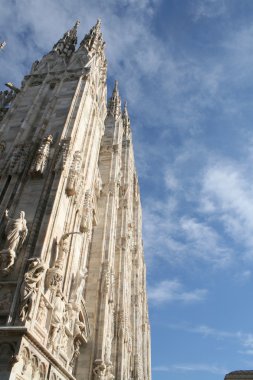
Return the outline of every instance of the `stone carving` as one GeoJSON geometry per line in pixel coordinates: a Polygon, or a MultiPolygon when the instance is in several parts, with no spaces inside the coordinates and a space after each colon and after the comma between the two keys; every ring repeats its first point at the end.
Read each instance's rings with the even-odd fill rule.
{"type": "Polygon", "coordinates": [[[63,318],[65,311],[65,304],[64,297],[60,290],[57,290],[56,296],[54,302],[54,307],[52,315],[51,324],[51,328],[49,338],[49,346],[53,349],[51,350],[56,350],[59,348],[60,344],[61,332],[64,327],[65,329],[65,325],[63,323],[63,318]]]}
{"type": "Polygon", "coordinates": [[[61,238],[59,242],[56,241],[56,258],[54,266],[48,269],[47,271],[45,283],[47,289],[55,290],[56,289],[60,289],[61,287],[62,282],[63,278],[63,268],[66,255],[67,256],[69,249],[69,242],[68,238],[70,235],[81,234],[80,232],[71,232],[64,234],[61,238]]]}
{"type": "Polygon", "coordinates": [[[73,352],[70,362],[70,366],[74,366],[76,361],[80,354],[80,347],[82,343],[82,341],[81,340],[77,338],[78,339],[74,339],[73,346],[73,352]]]}
{"type": "Polygon", "coordinates": [[[6,235],[5,244],[5,248],[0,251],[0,272],[4,274],[8,274],[11,270],[15,262],[16,255],[18,251],[22,246],[26,238],[28,233],[28,228],[27,230],[25,215],[24,211],[21,211],[19,218],[15,219],[9,217],[8,209],[5,212],[5,219],[7,220],[7,224],[5,228],[5,237],[6,235]]]}
{"type": "Polygon", "coordinates": [[[0,91],[0,108],[4,108],[15,98],[16,94],[13,90],[6,90],[4,91],[0,91]]]}
{"type": "Polygon", "coordinates": [[[72,196],[75,195],[78,185],[80,179],[79,174],[80,176],[81,166],[81,160],[82,162],[81,153],[78,151],[76,151],[73,157],[72,163],[70,169],[67,182],[66,191],[66,192],[68,196],[72,196]]]}
{"type": "Polygon", "coordinates": [[[115,81],[115,83],[112,95],[110,99],[109,98],[108,109],[108,115],[110,115],[114,117],[115,119],[118,118],[121,113],[121,102],[118,90],[118,81],[115,81]]]}
{"type": "Polygon", "coordinates": [[[64,259],[68,251],[69,247],[69,243],[67,239],[69,236],[69,234],[64,234],[61,238],[59,242],[56,241],[56,258],[55,263],[53,267],[47,270],[46,279],[45,283],[47,288],[49,288],[52,290],[56,289],[60,289],[63,278],[63,269],[64,259]]]}
{"type": "Polygon", "coordinates": [[[45,271],[45,265],[40,258],[33,258],[28,260],[29,264],[27,272],[25,273],[23,282],[21,288],[20,293],[21,297],[20,312],[19,316],[20,316],[21,321],[25,321],[27,319],[31,319],[31,316],[36,299],[40,283],[41,280],[45,271]]]}
{"type": "Polygon", "coordinates": [[[70,148],[70,139],[63,139],[60,143],[59,150],[55,166],[55,172],[65,170],[67,162],[68,155],[70,148]]]}
{"type": "Polygon", "coordinates": [[[54,45],[53,50],[57,52],[60,56],[64,56],[68,58],[70,57],[75,50],[75,46],[77,42],[77,27],[79,26],[80,22],[81,21],[77,21],[72,29],[66,32],[60,40],[54,45]]]}
{"type": "Polygon", "coordinates": [[[32,378],[38,380],[45,380],[46,378],[46,373],[47,371],[45,363],[41,362],[37,355],[36,355],[32,352],[31,352],[29,348],[25,346],[23,346],[21,350],[21,353],[20,358],[22,363],[22,367],[21,372],[22,378],[32,378]]]}
{"type": "Polygon", "coordinates": [[[88,53],[93,54],[95,53],[101,56],[103,62],[105,61],[104,54],[104,49],[105,43],[104,43],[101,31],[101,21],[97,19],[97,23],[92,27],[90,31],[84,38],[80,44],[80,47],[84,47],[88,53]]]}
{"type": "Polygon", "coordinates": [[[42,296],[41,296],[39,305],[37,313],[37,321],[43,328],[44,326],[46,321],[47,313],[47,304],[45,298],[42,296]]]}
{"type": "Polygon", "coordinates": [[[31,73],[33,73],[33,72],[38,70],[39,62],[40,64],[39,60],[35,60],[32,65],[31,69],[31,73]]]}
{"type": "Polygon", "coordinates": [[[98,198],[99,198],[102,190],[102,180],[98,167],[97,170],[97,175],[96,173],[94,188],[95,186],[95,193],[98,198]]]}
{"type": "Polygon", "coordinates": [[[112,271],[112,269],[108,261],[105,261],[103,265],[103,270],[102,277],[103,275],[102,282],[102,291],[106,294],[108,294],[108,302],[111,303],[113,302],[114,296],[114,275],[112,271]]]}
{"type": "Polygon", "coordinates": [[[112,375],[113,367],[112,363],[108,363],[106,366],[106,380],[113,380],[115,378],[113,374],[112,375]]]}
{"type": "Polygon", "coordinates": [[[100,359],[96,359],[94,363],[93,374],[94,372],[95,378],[97,380],[105,380],[106,370],[106,366],[104,362],[100,359]]]}
{"type": "Polygon", "coordinates": [[[70,302],[72,302],[76,304],[78,304],[82,301],[81,300],[83,293],[85,282],[85,280],[87,276],[87,268],[85,268],[84,271],[80,269],[76,275],[71,291],[70,298],[70,302]]]}
{"type": "Polygon", "coordinates": [[[9,104],[12,102],[16,95],[15,91],[11,90],[11,91],[6,90],[4,91],[0,91],[0,122],[8,111],[9,104]]]}
{"type": "Polygon", "coordinates": [[[32,176],[42,176],[46,168],[50,150],[50,146],[52,142],[52,135],[48,135],[48,136],[44,138],[36,154],[34,161],[32,165],[31,172],[32,176]]]}
{"type": "Polygon", "coordinates": [[[15,146],[14,147],[11,157],[9,159],[6,164],[6,172],[11,175],[17,174],[21,174],[23,171],[27,162],[27,158],[29,150],[29,145],[25,143],[22,143],[15,146]]]}
{"type": "Polygon", "coordinates": [[[91,193],[88,189],[85,194],[84,202],[83,206],[82,215],[80,226],[80,231],[83,232],[87,232],[91,229],[92,223],[92,214],[91,197],[91,193]]]}

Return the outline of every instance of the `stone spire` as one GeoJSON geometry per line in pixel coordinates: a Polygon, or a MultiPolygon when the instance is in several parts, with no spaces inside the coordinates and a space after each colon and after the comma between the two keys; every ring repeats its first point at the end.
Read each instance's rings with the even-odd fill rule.
{"type": "Polygon", "coordinates": [[[77,27],[79,26],[80,22],[81,21],[76,21],[76,22],[73,28],[66,32],[60,40],[54,45],[52,50],[57,52],[60,56],[70,57],[75,50],[75,48],[77,41],[77,27]]]}
{"type": "Polygon", "coordinates": [[[85,35],[84,39],[80,42],[80,47],[85,47],[88,53],[99,53],[103,50],[105,43],[103,40],[103,38],[101,30],[101,20],[98,19],[96,23],[91,29],[88,34],[85,35]]]}
{"type": "Polygon", "coordinates": [[[108,115],[112,115],[115,119],[120,115],[121,111],[121,101],[118,89],[118,81],[115,80],[115,83],[111,98],[109,99],[108,108],[108,115]]]}
{"type": "Polygon", "coordinates": [[[127,136],[129,136],[130,130],[131,132],[130,125],[130,119],[128,113],[127,106],[127,102],[125,101],[124,105],[124,109],[122,115],[123,124],[124,134],[127,136]]]}

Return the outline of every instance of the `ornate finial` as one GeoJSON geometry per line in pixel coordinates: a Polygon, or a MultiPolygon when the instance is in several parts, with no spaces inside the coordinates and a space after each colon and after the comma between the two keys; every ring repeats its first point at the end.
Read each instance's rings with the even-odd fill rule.
{"type": "Polygon", "coordinates": [[[0,42],[0,51],[2,48],[3,50],[6,45],[6,42],[4,41],[2,42],[0,42]]]}
{"type": "Polygon", "coordinates": [[[112,95],[109,101],[108,108],[108,116],[109,114],[111,115],[115,118],[116,118],[120,115],[121,109],[121,100],[119,95],[118,86],[118,82],[119,81],[115,80],[114,88],[112,94],[112,95]]]}
{"type": "Polygon", "coordinates": [[[53,50],[57,52],[60,56],[64,56],[68,58],[70,57],[75,50],[75,46],[77,42],[77,28],[80,24],[80,20],[77,20],[73,28],[66,32],[60,40],[54,45],[53,50]]]}
{"type": "Polygon", "coordinates": [[[124,109],[122,114],[123,124],[124,133],[128,136],[130,131],[130,119],[128,113],[127,107],[127,103],[125,100],[124,105],[124,109]]]}
{"type": "Polygon", "coordinates": [[[96,23],[90,30],[88,34],[86,34],[84,38],[80,44],[80,47],[85,47],[89,54],[94,52],[99,53],[102,51],[105,44],[103,40],[101,29],[101,21],[99,18],[96,23]]]}

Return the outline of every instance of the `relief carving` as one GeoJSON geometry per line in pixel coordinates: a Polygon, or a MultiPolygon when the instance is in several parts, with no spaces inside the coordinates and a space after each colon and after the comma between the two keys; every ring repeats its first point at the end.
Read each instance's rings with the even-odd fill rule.
{"type": "Polygon", "coordinates": [[[80,227],[80,231],[83,232],[87,232],[91,229],[92,223],[92,211],[91,198],[91,194],[90,190],[87,190],[85,194],[84,202],[83,206],[81,222],[80,227]]]}
{"type": "Polygon", "coordinates": [[[63,271],[64,262],[69,250],[69,243],[68,236],[76,234],[80,234],[80,232],[69,232],[71,233],[67,233],[62,236],[59,242],[56,241],[56,258],[54,266],[48,269],[47,271],[45,284],[47,289],[51,289],[52,290],[56,289],[60,289],[61,287],[64,272],[63,271]]]}
{"type": "Polygon", "coordinates": [[[75,278],[71,291],[70,298],[70,302],[77,304],[77,305],[80,304],[83,293],[85,282],[87,275],[87,268],[85,268],[84,271],[81,270],[76,274],[75,278]]]}
{"type": "Polygon", "coordinates": [[[21,210],[19,218],[15,219],[9,217],[9,213],[7,209],[5,212],[5,218],[7,222],[5,229],[5,248],[0,251],[0,272],[3,274],[8,274],[12,270],[15,260],[17,253],[22,246],[27,236],[28,232],[25,216],[25,212],[21,210]]]}
{"type": "Polygon", "coordinates": [[[48,311],[47,307],[47,303],[44,297],[45,296],[41,296],[39,305],[37,313],[37,322],[43,327],[45,326],[47,315],[47,311],[48,311]]]}
{"type": "Polygon", "coordinates": [[[65,313],[65,304],[64,297],[60,290],[57,290],[56,296],[54,301],[54,305],[51,322],[51,328],[49,338],[49,347],[56,351],[59,349],[61,341],[61,334],[63,327],[65,330],[65,324],[62,323],[67,321],[63,321],[63,317],[65,313]]]}
{"type": "Polygon", "coordinates": [[[17,174],[21,174],[23,171],[27,162],[27,160],[29,149],[29,144],[23,143],[14,146],[14,148],[11,156],[6,164],[6,170],[8,174],[12,175],[17,174]]]}
{"type": "Polygon", "coordinates": [[[114,296],[114,275],[111,267],[108,261],[107,261],[103,263],[102,282],[102,291],[106,294],[108,294],[108,302],[111,303],[113,302],[114,296]]]}
{"type": "Polygon", "coordinates": [[[20,312],[19,316],[20,316],[21,321],[25,321],[27,319],[31,319],[31,316],[33,309],[37,296],[38,291],[41,280],[45,271],[45,264],[38,258],[33,258],[28,260],[29,264],[27,272],[25,273],[23,282],[21,288],[20,293],[21,297],[20,312]]]}
{"type": "Polygon", "coordinates": [[[67,166],[68,156],[70,148],[70,139],[62,139],[59,145],[59,150],[56,161],[55,167],[55,171],[61,171],[65,170],[67,166]]]}
{"type": "Polygon", "coordinates": [[[73,367],[80,354],[80,349],[82,342],[80,339],[76,338],[75,340],[74,338],[73,347],[73,353],[69,364],[73,367]]]}
{"type": "Polygon", "coordinates": [[[97,380],[105,380],[106,372],[106,366],[104,362],[100,359],[96,359],[94,363],[93,374],[94,372],[95,378],[97,380]]]}
{"type": "Polygon", "coordinates": [[[34,161],[32,165],[31,172],[32,176],[43,176],[43,174],[46,168],[48,160],[50,150],[50,146],[53,140],[52,135],[48,135],[50,136],[45,137],[42,142],[36,154],[34,161]]]}
{"type": "Polygon", "coordinates": [[[66,189],[66,193],[68,196],[72,196],[75,195],[77,190],[80,178],[81,165],[82,161],[81,155],[80,151],[76,151],[73,157],[72,163],[70,169],[68,177],[66,189]]]}

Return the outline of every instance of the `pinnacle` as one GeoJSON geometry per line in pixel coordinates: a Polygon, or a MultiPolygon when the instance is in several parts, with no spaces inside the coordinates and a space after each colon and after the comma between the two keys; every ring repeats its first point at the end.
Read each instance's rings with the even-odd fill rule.
{"type": "Polygon", "coordinates": [[[101,52],[99,51],[103,50],[104,44],[101,29],[101,21],[102,20],[98,19],[95,25],[90,29],[89,33],[85,35],[84,39],[80,42],[80,47],[85,47],[86,51],[90,53],[97,52],[101,52]]]}
{"type": "Polygon", "coordinates": [[[127,135],[129,134],[130,128],[130,120],[127,107],[127,101],[125,101],[124,104],[124,108],[122,113],[123,125],[124,130],[127,135]]]}
{"type": "Polygon", "coordinates": [[[77,20],[75,24],[70,30],[65,33],[64,34],[62,38],[54,45],[53,50],[57,52],[60,56],[64,56],[68,58],[70,57],[75,50],[75,46],[77,42],[77,28],[80,24],[80,20],[77,20]]]}
{"type": "Polygon", "coordinates": [[[114,88],[112,94],[112,95],[109,101],[108,108],[108,114],[112,114],[111,115],[116,118],[120,115],[121,109],[121,101],[118,89],[118,82],[119,81],[115,80],[114,88]]]}

